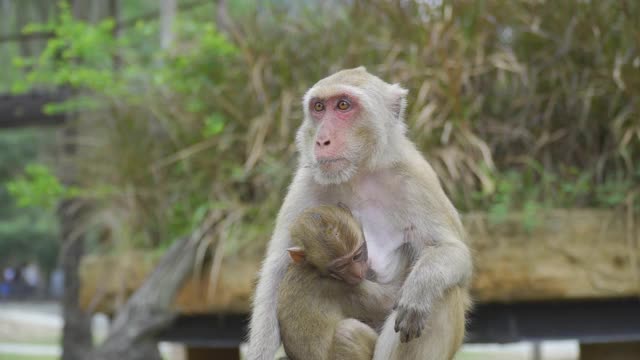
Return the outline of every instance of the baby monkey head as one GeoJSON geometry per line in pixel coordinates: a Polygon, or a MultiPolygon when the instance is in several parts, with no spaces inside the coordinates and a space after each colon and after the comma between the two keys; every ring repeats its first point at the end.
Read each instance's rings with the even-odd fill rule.
{"type": "Polygon", "coordinates": [[[295,221],[290,228],[292,240],[295,246],[287,250],[292,260],[298,264],[312,266],[324,276],[329,276],[352,285],[357,285],[364,279],[368,269],[368,257],[366,243],[361,225],[354,217],[346,205],[340,203],[336,206],[323,205],[306,209],[295,221]]]}

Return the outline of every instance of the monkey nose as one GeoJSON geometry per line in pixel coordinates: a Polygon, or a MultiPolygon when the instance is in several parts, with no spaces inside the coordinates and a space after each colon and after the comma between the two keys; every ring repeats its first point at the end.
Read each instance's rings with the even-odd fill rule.
{"type": "Polygon", "coordinates": [[[362,280],[364,277],[364,268],[358,264],[353,264],[350,269],[350,274],[355,278],[359,280],[362,280]]]}
{"type": "Polygon", "coordinates": [[[330,139],[326,139],[321,140],[316,140],[316,146],[320,147],[324,147],[329,146],[331,142],[330,139]]]}

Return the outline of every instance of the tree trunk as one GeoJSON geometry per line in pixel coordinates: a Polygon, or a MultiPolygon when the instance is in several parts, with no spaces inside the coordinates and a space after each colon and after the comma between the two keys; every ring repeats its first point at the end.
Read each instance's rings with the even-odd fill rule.
{"type": "Polygon", "coordinates": [[[161,17],[160,22],[161,48],[166,49],[170,47],[173,41],[174,36],[173,29],[174,20],[176,15],[176,0],[161,0],[161,5],[160,13],[161,17]]]}
{"type": "MultiPolygon", "coordinates": [[[[21,33],[23,29],[29,22],[28,16],[29,10],[29,3],[25,1],[16,2],[14,10],[15,10],[15,24],[17,33],[21,33]]],[[[30,57],[32,54],[30,44],[27,42],[22,41],[18,43],[20,51],[20,56],[26,57],[30,57]]]]}
{"type": "Polygon", "coordinates": [[[90,19],[90,9],[91,3],[87,0],[71,0],[71,7],[74,18],[82,20],[87,21],[91,20],[90,19]]]}
{"type": "Polygon", "coordinates": [[[86,360],[86,353],[92,348],[91,323],[91,318],[78,307],[80,283],[78,272],[81,259],[84,253],[84,236],[76,234],[75,230],[79,214],[78,200],[67,200],[62,202],[59,209],[59,215],[61,219],[62,245],[61,255],[62,259],[62,267],[64,275],[64,292],[62,300],[63,315],[64,321],[62,341],[62,360],[86,360]]]}

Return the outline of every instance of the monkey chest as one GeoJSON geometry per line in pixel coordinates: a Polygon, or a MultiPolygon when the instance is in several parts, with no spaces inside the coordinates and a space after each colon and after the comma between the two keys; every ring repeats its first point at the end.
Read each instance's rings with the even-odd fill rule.
{"type": "Polygon", "coordinates": [[[368,255],[371,268],[377,273],[379,281],[384,282],[390,281],[398,273],[401,262],[402,253],[400,249],[405,242],[404,232],[401,224],[391,215],[387,209],[374,202],[364,206],[357,207],[353,212],[357,219],[361,222],[367,244],[368,255]]]}

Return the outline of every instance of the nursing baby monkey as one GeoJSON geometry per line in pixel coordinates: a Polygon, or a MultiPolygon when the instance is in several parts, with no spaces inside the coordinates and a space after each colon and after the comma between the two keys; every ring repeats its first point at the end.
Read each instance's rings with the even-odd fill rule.
{"type": "MultiPolygon", "coordinates": [[[[294,246],[289,229],[295,220],[305,209],[324,204],[344,203],[360,223],[366,240],[370,265],[377,276],[376,281],[383,284],[401,283],[395,308],[389,314],[378,336],[373,355],[374,360],[407,360],[416,359],[443,360],[452,358],[462,342],[465,330],[465,316],[470,303],[468,293],[472,272],[472,261],[459,215],[444,192],[435,172],[408,137],[404,117],[407,91],[398,85],[387,83],[361,67],[338,72],[316,83],[305,95],[303,100],[304,120],[296,135],[296,145],[300,155],[298,167],[278,215],[254,296],[247,356],[249,360],[272,360],[281,343],[277,309],[279,289],[291,261],[286,250],[294,246]]],[[[308,312],[317,311],[310,304],[308,312]]]]}
{"type": "Polygon", "coordinates": [[[375,276],[369,269],[367,247],[361,227],[345,205],[334,206],[324,205],[308,209],[301,214],[291,227],[291,237],[295,247],[287,249],[292,261],[280,285],[277,309],[280,332],[285,351],[290,360],[371,360],[378,335],[375,329],[380,327],[393,306],[398,287],[381,285],[373,281],[375,276]]]}

